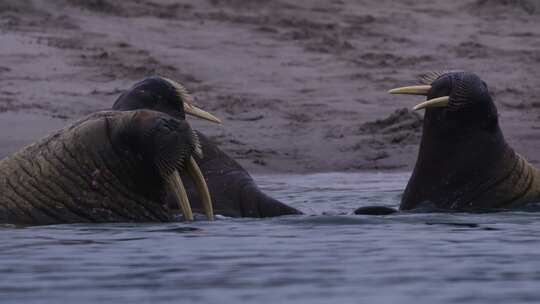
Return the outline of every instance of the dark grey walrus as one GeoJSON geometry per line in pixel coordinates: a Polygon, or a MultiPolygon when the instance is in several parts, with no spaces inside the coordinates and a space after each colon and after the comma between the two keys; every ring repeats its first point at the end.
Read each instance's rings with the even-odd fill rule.
{"type": "MultiPolygon", "coordinates": [[[[257,186],[250,175],[234,160],[221,150],[203,134],[197,131],[202,149],[202,157],[195,156],[196,161],[199,165],[208,185],[214,208],[216,214],[234,217],[270,217],[295,214],[301,214],[301,212],[270,197],[261,191],[257,186]]],[[[190,114],[210,121],[219,122],[218,119],[193,106],[193,99],[184,87],[178,82],[162,77],[155,76],[144,79],[122,94],[115,102],[113,106],[114,110],[150,109],[163,112],[179,119],[185,119],[185,113],[190,114]]],[[[186,187],[188,191],[190,201],[195,211],[201,210],[200,199],[195,187],[187,179],[186,187]]]]}
{"type": "Polygon", "coordinates": [[[426,78],[426,85],[406,87],[390,90],[394,94],[403,94],[426,95],[428,100],[415,106],[415,110],[425,109],[422,138],[416,164],[401,201],[400,210],[409,210],[424,206],[453,211],[485,211],[495,209],[504,209],[523,206],[529,203],[540,202],[540,173],[522,157],[516,153],[506,142],[499,125],[497,109],[488,91],[487,85],[476,75],[468,72],[449,72],[445,73],[435,73],[426,78]]]}
{"type": "MultiPolygon", "coordinates": [[[[175,219],[176,212],[164,203],[164,194],[174,193],[175,202],[189,205],[178,172],[190,171],[200,185],[205,181],[190,162],[191,154],[197,153],[199,142],[187,122],[156,111],[140,110],[123,112],[111,111],[94,113],[0,161],[0,223],[25,224],[35,225],[44,224],[84,222],[111,222],[170,221],[175,219]]],[[[205,210],[212,215],[208,205],[205,210]]],[[[209,195],[202,192],[201,196],[209,195]]]]}

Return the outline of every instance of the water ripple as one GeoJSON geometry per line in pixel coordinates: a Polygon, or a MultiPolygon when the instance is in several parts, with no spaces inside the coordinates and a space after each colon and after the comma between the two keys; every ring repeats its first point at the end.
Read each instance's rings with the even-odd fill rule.
{"type": "Polygon", "coordinates": [[[214,222],[151,224],[60,225],[37,227],[0,226],[0,303],[57,303],[61,302],[90,303],[236,303],[244,301],[260,303],[401,303],[405,302],[424,303],[535,303],[539,297],[540,270],[535,266],[540,257],[536,249],[540,246],[540,213],[520,211],[482,214],[418,213],[400,213],[383,216],[351,215],[356,208],[373,204],[396,207],[409,174],[353,174],[331,173],[308,175],[273,175],[257,176],[257,181],[271,194],[306,212],[306,216],[291,216],[269,219],[235,219],[220,217],[214,222]]]}

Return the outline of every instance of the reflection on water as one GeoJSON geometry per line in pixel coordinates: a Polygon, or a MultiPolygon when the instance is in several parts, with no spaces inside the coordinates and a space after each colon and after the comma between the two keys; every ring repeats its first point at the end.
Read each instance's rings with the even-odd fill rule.
{"type": "Polygon", "coordinates": [[[256,179],[270,193],[304,211],[307,215],[258,220],[223,218],[215,222],[152,224],[65,225],[23,228],[0,228],[0,303],[170,303],[237,303],[244,301],[259,303],[359,303],[514,303],[537,302],[539,297],[540,269],[536,266],[539,259],[539,213],[513,212],[490,214],[397,214],[385,216],[355,216],[349,214],[358,207],[375,204],[397,207],[400,193],[408,178],[407,174],[335,174],[260,176],[256,179]]]}
{"type": "Polygon", "coordinates": [[[301,209],[304,213],[312,215],[352,213],[356,208],[369,205],[398,206],[401,194],[409,178],[409,174],[399,173],[321,173],[323,174],[299,175],[272,175],[256,177],[257,183],[264,189],[275,197],[297,208],[301,209]]]}

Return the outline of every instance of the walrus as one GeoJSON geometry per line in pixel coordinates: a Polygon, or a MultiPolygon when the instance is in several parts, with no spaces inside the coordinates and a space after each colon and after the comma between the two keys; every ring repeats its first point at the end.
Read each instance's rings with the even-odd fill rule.
{"type": "MultiPolygon", "coordinates": [[[[302,214],[301,212],[267,195],[261,191],[247,171],[239,164],[231,158],[206,136],[202,132],[195,131],[200,141],[203,156],[194,156],[206,180],[211,197],[215,214],[231,217],[272,217],[286,215],[302,214]]],[[[149,109],[162,112],[179,119],[184,120],[187,114],[220,124],[219,119],[195,107],[193,97],[181,83],[161,76],[152,76],[135,83],[131,88],[119,96],[112,106],[112,110],[123,111],[142,109],[149,109]]],[[[193,184],[186,180],[186,186],[188,193],[189,199],[195,212],[201,212],[201,203],[199,192],[193,184]]]]}
{"type": "Polygon", "coordinates": [[[483,211],[515,208],[540,201],[540,172],[513,150],[506,141],[500,127],[497,109],[489,93],[486,83],[473,73],[461,71],[433,73],[425,77],[425,84],[398,88],[388,91],[393,94],[410,94],[427,96],[427,100],[415,106],[414,110],[425,109],[422,136],[417,160],[411,177],[403,194],[399,209],[404,210],[418,209],[424,207],[450,211],[483,211]]]}
{"type": "MultiPolygon", "coordinates": [[[[184,215],[189,214],[189,203],[179,172],[183,174],[189,173],[199,185],[200,196],[206,198],[209,194],[199,169],[192,161],[194,154],[201,154],[198,139],[186,121],[177,119],[160,112],[148,110],[130,111],[105,111],[92,114],[81,119],[43,139],[0,161],[0,223],[31,225],[96,222],[142,222],[171,221],[176,219],[176,210],[172,210],[164,201],[164,194],[171,195],[180,206],[184,215]]],[[[203,200],[203,210],[213,218],[211,202],[203,200]]]]}

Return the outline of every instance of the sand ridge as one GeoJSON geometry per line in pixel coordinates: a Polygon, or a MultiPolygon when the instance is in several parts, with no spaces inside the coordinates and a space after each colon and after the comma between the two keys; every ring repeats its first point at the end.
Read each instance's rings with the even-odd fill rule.
{"type": "Polygon", "coordinates": [[[410,170],[414,164],[421,132],[421,116],[408,111],[420,98],[412,96],[391,96],[385,91],[396,86],[414,84],[422,73],[442,69],[465,69],[476,72],[487,82],[499,108],[503,131],[514,149],[537,165],[540,160],[536,153],[540,148],[540,8],[532,0],[468,0],[457,3],[440,0],[403,1],[307,0],[265,0],[251,1],[229,0],[189,1],[155,0],[128,1],[96,0],[11,1],[0,0],[0,128],[0,156],[4,156],[55,129],[91,112],[109,108],[120,93],[145,76],[160,74],[183,82],[194,95],[199,105],[225,120],[221,127],[194,120],[193,125],[213,138],[228,153],[253,172],[296,172],[374,170],[410,170]]]}

